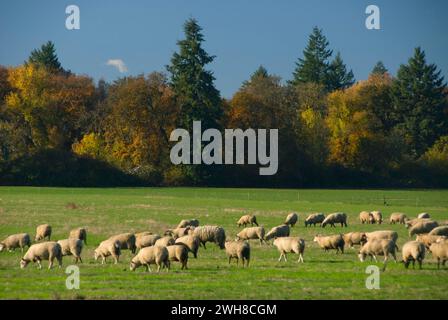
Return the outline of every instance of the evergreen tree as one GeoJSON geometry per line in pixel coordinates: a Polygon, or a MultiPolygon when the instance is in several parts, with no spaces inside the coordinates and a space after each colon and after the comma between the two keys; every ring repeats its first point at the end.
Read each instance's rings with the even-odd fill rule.
{"type": "Polygon", "coordinates": [[[61,65],[58,59],[55,48],[54,43],[49,41],[42,45],[40,49],[36,49],[32,51],[29,57],[28,62],[29,63],[44,67],[51,72],[57,73],[60,72],[65,72],[61,65]]]}
{"type": "Polygon", "coordinates": [[[444,112],[446,105],[445,83],[440,71],[437,71],[437,66],[433,64],[427,64],[424,50],[419,47],[415,49],[414,56],[410,58],[407,65],[403,65],[399,68],[396,81],[393,86],[393,99],[394,105],[393,118],[398,128],[401,129],[407,139],[410,150],[412,156],[417,157],[424,153],[438,138],[447,132],[448,120],[444,112]]]}
{"type": "Polygon", "coordinates": [[[331,91],[345,89],[353,85],[355,81],[354,76],[352,70],[348,71],[346,66],[343,61],[340,53],[338,52],[335,58],[330,65],[330,69],[329,70],[327,88],[331,91]]]}
{"type": "Polygon", "coordinates": [[[171,75],[170,83],[177,98],[181,105],[181,113],[179,123],[182,127],[188,130],[192,127],[192,121],[202,121],[202,128],[217,128],[219,120],[222,114],[221,101],[219,92],[215,87],[213,83],[215,79],[212,72],[205,69],[205,66],[213,61],[215,57],[210,55],[203,49],[202,45],[204,38],[201,32],[202,28],[200,27],[195,19],[188,19],[184,25],[185,39],[178,41],[179,51],[174,54],[171,60],[171,65],[166,67],[171,75]]]}
{"type": "Polygon", "coordinates": [[[332,55],[332,50],[328,49],[329,44],[328,40],[323,34],[322,30],[315,26],[312,33],[309,37],[309,41],[307,46],[303,52],[303,58],[300,58],[296,64],[296,68],[293,74],[293,80],[289,82],[294,85],[311,82],[319,84],[328,84],[328,74],[330,67],[329,59],[332,55]]]}
{"type": "Polygon", "coordinates": [[[270,76],[267,70],[264,66],[260,65],[258,69],[252,74],[249,80],[245,81],[244,81],[242,86],[243,88],[248,86],[253,82],[260,79],[265,79],[269,77],[271,77],[270,76]]]}
{"type": "Polygon", "coordinates": [[[385,66],[382,61],[378,61],[380,62],[377,62],[373,69],[372,68],[371,75],[383,75],[389,72],[385,66]]]}

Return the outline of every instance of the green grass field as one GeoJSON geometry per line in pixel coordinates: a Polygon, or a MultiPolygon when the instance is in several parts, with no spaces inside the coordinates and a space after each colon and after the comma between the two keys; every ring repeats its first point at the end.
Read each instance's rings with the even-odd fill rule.
{"type": "Polygon", "coordinates": [[[399,232],[399,248],[409,239],[403,225],[360,225],[357,217],[361,210],[381,210],[386,220],[392,212],[404,212],[412,218],[421,212],[428,212],[436,220],[448,220],[448,191],[317,190],[230,189],[168,188],[108,189],[82,189],[3,187],[0,191],[0,239],[14,233],[27,232],[34,238],[37,224],[48,223],[53,226],[53,240],[67,238],[70,229],[81,226],[88,228],[88,243],[83,252],[84,263],[80,265],[81,285],[80,290],[67,290],[65,286],[65,267],[72,264],[72,257],[64,257],[64,269],[46,270],[47,262],[43,263],[44,269],[40,270],[33,263],[23,270],[19,268],[20,251],[0,253],[0,299],[448,299],[448,268],[439,271],[430,253],[425,261],[423,270],[406,270],[402,264],[389,263],[388,268],[381,276],[381,290],[369,290],[365,288],[366,268],[371,262],[361,263],[357,257],[357,250],[347,249],[345,255],[337,255],[333,252],[322,252],[312,240],[316,233],[330,234],[354,231],[369,231],[381,229],[391,229],[399,232]],[[134,272],[129,271],[130,252],[125,250],[118,265],[109,264],[103,266],[93,260],[93,251],[99,242],[114,234],[125,232],[150,231],[161,233],[185,218],[198,218],[201,224],[216,224],[224,227],[228,238],[233,239],[238,231],[236,222],[243,213],[255,213],[260,224],[267,229],[282,223],[287,213],[293,211],[300,213],[299,225],[292,229],[292,236],[302,236],[306,241],[305,264],[297,264],[297,256],[289,255],[287,263],[277,261],[279,254],[273,245],[260,245],[255,241],[251,243],[252,252],[251,267],[245,270],[233,264],[228,265],[225,253],[213,244],[199,250],[198,259],[190,258],[188,271],[181,271],[179,263],[173,263],[171,272],[147,273],[141,268],[134,272]],[[324,212],[345,211],[349,216],[349,228],[304,228],[303,219],[309,212],[324,212]],[[69,210],[67,203],[75,203],[78,208],[69,210]]]}

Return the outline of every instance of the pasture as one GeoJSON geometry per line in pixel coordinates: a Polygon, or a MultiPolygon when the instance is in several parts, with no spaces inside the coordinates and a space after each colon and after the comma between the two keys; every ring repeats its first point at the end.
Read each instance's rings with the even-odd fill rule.
{"type": "Polygon", "coordinates": [[[64,267],[47,270],[48,261],[44,261],[42,271],[34,263],[22,270],[19,266],[21,252],[0,252],[0,299],[448,299],[448,267],[438,270],[431,254],[427,255],[422,270],[405,269],[402,263],[390,262],[386,271],[381,274],[379,290],[366,290],[366,267],[374,262],[360,263],[356,250],[346,248],[346,254],[336,255],[335,251],[325,252],[312,242],[314,235],[344,233],[352,231],[395,230],[399,233],[398,247],[409,240],[406,228],[402,225],[389,225],[388,218],[392,212],[405,212],[410,218],[427,211],[435,220],[448,220],[448,191],[432,190],[401,191],[383,190],[285,190],[261,189],[158,188],[82,189],[14,187],[1,187],[0,192],[0,240],[13,233],[28,232],[33,239],[36,225],[48,222],[53,228],[52,240],[65,239],[72,228],[83,226],[87,228],[88,236],[82,255],[84,263],[80,265],[80,290],[67,290],[65,286],[65,267],[73,263],[71,257],[64,257],[64,267]],[[225,252],[212,243],[207,243],[207,249],[200,248],[197,260],[190,255],[189,270],[181,271],[179,263],[172,262],[171,272],[146,273],[142,267],[133,272],[129,271],[130,251],[124,250],[118,265],[113,265],[109,256],[107,266],[93,260],[93,251],[101,241],[116,233],[147,231],[163,234],[166,229],[175,227],[181,219],[198,218],[201,225],[210,224],[224,227],[228,238],[233,239],[240,229],[235,225],[240,216],[249,213],[256,214],[258,222],[267,229],[282,223],[287,214],[292,211],[299,212],[299,222],[291,231],[291,236],[300,236],[306,240],[305,263],[298,264],[296,255],[288,254],[288,262],[278,262],[279,252],[271,245],[261,245],[256,241],[251,241],[251,261],[249,269],[228,264],[225,252]],[[331,213],[337,211],[347,212],[348,228],[305,228],[303,222],[308,213],[315,212],[331,213]],[[385,221],[383,225],[361,225],[357,217],[362,210],[381,210],[385,221]]]}

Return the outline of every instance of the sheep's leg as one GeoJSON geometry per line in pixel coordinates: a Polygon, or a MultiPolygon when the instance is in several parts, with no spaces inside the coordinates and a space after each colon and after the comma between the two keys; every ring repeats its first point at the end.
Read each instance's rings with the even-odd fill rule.
{"type": "Polygon", "coordinates": [[[40,259],[37,259],[38,269],[42,269],[42,267],[40,259]]]}
{"type": "Polygon", "coordinates": [[[281,261],[283,254],[284,253],[281,253],[279,258],[278,261],[279,263],[281,261]]]}
{"type": "Polygon", "coordinates": [[[437,261],[437,268],[440,269],[440,259],[438,256],[437,261]]]}
{"type": "Polygon", "coordinates": [[[299,255],[298,263],[301,262],[303,263],[304,262],[303,257],[303,256],[300,252],[299,255]]]}
{"type": "Polygon", "coordinates": [[[48,268],[49,270],[52,269],[53,265],[53,263],[54,257],[50,257],[49,260],[49,264],[48,268]]]}
{"type": "Polygon", "coordinates": [[[283,256],[286,263],[287,261],[286,253],[283,253],[283,256]]]}
{"type": "Polygon", "coordinates": [[[419,266],[420,271],[422,268],[422,261],[424,260],[420,259],[418,260],[419,266]]]}
{"type": "Polygon", "coordinates": [[[398,262],[396,257],[396,253],[394,252],[393,251],[392,255],[394,259],[395,263],[397,263],[398,262]]]}
{"type": "Polygon", "coordinates": [[[232,257],[230,256],[229,255],[228,264],[230,265],[232,257]]]}
{"type": "Polygon", "coordinates": [[[159,263],[157,266],[157,273],[159,273],[161,268],[161,266],[159,263]]]}
{"type": "Polygon", "coordinates": [[[375,262],[377,263],[377,261],[378,263],[377,258],[375,254],[372,254],[372,256],[375,262]]]}
{"type": "Polygon", "coordinates": [[[150,269],[148,264],[145,264],[146,273],[147,271],[148,273],[150,269]]]}

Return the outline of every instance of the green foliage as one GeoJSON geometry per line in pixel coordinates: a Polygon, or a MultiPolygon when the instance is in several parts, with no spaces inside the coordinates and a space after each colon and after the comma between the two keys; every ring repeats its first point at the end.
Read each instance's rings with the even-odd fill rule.
{"type": "Polygon", "coordinates": [[[418,157],[424,153],[437,139],[440,136],[447,133],[448,127],[448,120],[444,112],[447,104],[444,80],[437,68],[435,64],[427,64],[426,60],[425,53],[421,48],[416,48],[414,55],[409,61],[407,65],[402,65],[398,71],[397,78],[393,86],[393,117],[396,126],[401,127],[405,134],[407,142],[410,147],[411,156],[418,157]]]}
{"type": "Polygon", "coordinates": [[[389,72],[385,66],[382,61],[379,61],[374,67],[371,72],[371,75],[384,75],[389,72]]]}
{"type": "Polygon", "coordinates": [[[42,45],[40,49],[36,49],[32,51],[28,59],[28,63],[37,65],[37,66],[46,68],[49,72],[56,73],[60,73],[65,72],[61,65],[57,56],[55,47],[53,42],[49,41],[42,45]]]}
{"type": "Polygon", "coordinates": [[[353,85],[355,82],[354,76],[352,71],[347,71],[347,68],[343,61],[340,53],[338,52],[334,60],[331,62],[328,77],[327,87],[331,90],[329,91],[345,89],[353,85]]]}

